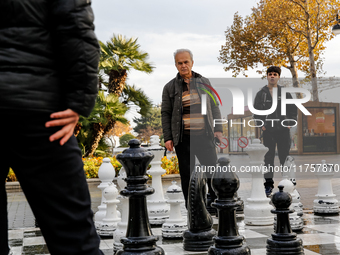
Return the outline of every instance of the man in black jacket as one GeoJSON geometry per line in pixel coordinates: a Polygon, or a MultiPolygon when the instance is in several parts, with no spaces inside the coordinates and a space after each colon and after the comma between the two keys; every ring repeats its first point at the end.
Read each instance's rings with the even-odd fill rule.
{"type": "MultiPolygon", "coordinates": [[[[262,121],[257,121],[257,125],[263,125],[261,128],[263,132],[263,144],[269,149],[265,156],[265,165],[268,171],[264,176],[265,180],[265,187],[266,195],[270,196],[274,187],[273,172],[275,153],[275,149],[277,145],[280,164],[282,167],[289,153],[291,143],[289,126],[295,125],[295,121],[288,121],[297,119],[297,107],[292,104],[288,104],[286,110],[286,116],[282,115],[281,110],[281,89],[282,87],[277,84],[280,77],[281,71],[280,67],[272,66],[267,69],[267,75],[268,85],[263,87],[256,95],[254,103],[254,108],[258,110],[267,110],[272,107],[273,99],[273,88],[277,88],[277,107],[274,112],[267,116],[254,114],[254,118],[262,121]],[[286,121],[282,122],[284,120],[288,120],[286,121]]],[[[286,99],[292,98],[291,94],[287,92],[286,99]]]]}
{"type": "Polygon", "coordinates": [[[0,151],[1,159],[0,172],[3,184],[0,190],[0,255],[9,255],[8,239],[7,202],[5,182],[10,166],[18,179],[38,223],[49,250],[50,254],[62,255],[92,255],[103,254],[99,249],[100,240],[94,226],[89,192],[84,173],[81,153],[73,133],[74,128],[78,121],[80,115],[88,116],[94,105],[97,93],[97,72],[99,57],[99,46],[94,32],[93,17],[90,0],[0,0],[0,110],[1,120],[0,131],[2,135],[0,151]]]}
{"type": "MultiPolygon", "coordinates": [[[[199,74],[191,70],[194,62],[191,51],[186,49],[179,49],[174,53],[175,63],[178,73],[175,78],[166,84],[163,89],[161,115],[162,113],[162,126],[165,145],[168,151],[173,151],[174,146],[178,158],[182,189],[187,206],[190,175],[195,166],[195,157],[197,157],[201,165],[208,166],[216,166],[217,157],[214,142],[214,137],[220,141],[222,138],[222,125],[214,125],[214,119],[222,119],[217,100],[212,100],[210,96],[206,96],[206,115],[201,113],[201,99],[203,94],[207,95],[207,90],[212,94],[210,83],[208,79],[199,74]]],[[[216,196],[211,187],[210,181],[208,181],[209,191],[213,202],[216,196]]]]}

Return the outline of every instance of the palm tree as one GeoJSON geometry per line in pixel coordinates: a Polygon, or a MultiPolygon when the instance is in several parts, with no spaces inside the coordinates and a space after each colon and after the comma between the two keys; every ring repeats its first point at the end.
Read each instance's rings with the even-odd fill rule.
{"type": "Polygon", "coordinates": [[[144,52],[140,50],[140,46],[137,42],[138,39],[129,38],[129,39],[121,35],[117,35],[113,34],[113,37],[105,44],[99,41],[101,48],[101,57],[99,67],[102,71],[109,76],[108,87],[110,94],[114,94],[120,96],[124,89],[127,76],[127,72],[133,69],[144,72],[148,73],[152,72],[154,68],[151,63],[147,62],[148,57],[148,53],[144,52]]]}
{"type": "Polygon", "coordinates": [[[118,97],[115,95],[110,95],[105,96],[103,91],[99,91],[94,108],[89,117],[83,117],[80,119],[81,127],[82,127],[77,138],[79,142],[85,156],[92,156],[98,147],[99,143],[106,133],[106,130],[111,130],[114,126],[117,121],[118,121],[124,124],[128,123],[127,119],[124,116],[128,108],[125,104],[120,102],[118,97]]]}

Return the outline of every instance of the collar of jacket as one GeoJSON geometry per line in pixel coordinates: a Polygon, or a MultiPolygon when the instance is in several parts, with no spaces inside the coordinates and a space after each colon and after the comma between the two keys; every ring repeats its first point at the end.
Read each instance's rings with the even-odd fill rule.
{"type": "MultiPolygon", "coordinates": [[[[269,94],[269,95],[271,99],[271,94],[267,85],[266,85],[260,90],[262,90],[266,93],[269,94]]],[[[283,86],[279,85],[277,85],[278,90],[278,93],[279,97],[281,93],[280,94],[279,90],[280,92],[283,86]]]]}

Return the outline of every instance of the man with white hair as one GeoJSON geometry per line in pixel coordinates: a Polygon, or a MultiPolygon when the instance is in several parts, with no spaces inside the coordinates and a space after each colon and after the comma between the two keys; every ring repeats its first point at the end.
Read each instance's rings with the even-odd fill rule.
{"type": "MultiPolygon", "coordinates": [[[[209,96],[216,92],[212,88],[208,79],[197,73],[192,70],[193,62],[193,56],[190,50],[186,49],[179,49],[174,53],[175,65],[178,71],[177,76],[164,86],[162,97],[162,107],[161,111],[162,117],[162,125],[165,145],[168,151],[173,151],[174,146],[178,158],[181,180],[182,189],[186,204],[187,205],[190,176],[195,167],[195,157],[197,157],[201,165],[208,166],[216,166],[217,156],[214,142],[217,138],[220,142],[222,138],[222,125],[217,125],[213,126],[213,119],[221,119],[221,115],[217,101],[209,96]],[[202,94],[205,94],[206,102],[202,101],[202,94]],[[206,114],[202,114],[201,109],[206,108],[206,114]],[[201,102],[207,104],[202,107],[201,102]]],[[[211,187],[210,177],[208,180],[209,192],[213,201],[216,197],[211,187]]]]}

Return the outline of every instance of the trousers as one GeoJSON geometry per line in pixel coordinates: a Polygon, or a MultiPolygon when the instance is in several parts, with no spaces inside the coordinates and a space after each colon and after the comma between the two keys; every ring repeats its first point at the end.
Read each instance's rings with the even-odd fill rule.
{"type": "Polygon", "coordinates": [[[9,251],[8,243],[7,196],[5,186],[5,182],[10,166],[15,173],[45,239],[50,254],[62,255],[94,255],[103,254],[99,249],[100,240],[95,230],[90,196],[83,168],[81,153],[74,135],[61,147],[59,141],[49,142],[49,136],[57,131],[61,127],[45,128],[45,124],[49,119],[49,114],[5,113],[0,112],[3,119],[0,130],[3,136],[0,151],[1,158],[0,171],[2,184],[0,190],[0,255],[7,255],[9,251]]]}
{"type": "MultiPolygon", "coordinates": [[[[180,173],[182,190],[185,200],[185,204],[187,207],[188,197],[188,191],[191,173],[195,168],[195,158],[196,156],[201,165],[208,166],[216,166],[217,161],[217,157],[216,150],[211,138],[207,135],[197,136],[183,135],[182,139],[176,147],[175,147],[178,160],[180,173]]],[[[207,172],[208,182],[208,186],[209,192],[211,196],[212,201],[214,201],[216,197],[215,193],[211,186],[211,176],[207,172]]]]}
{"type": "Polygon", "coordinates": [[[291,143],[290,135],[290,131],[288,128],[284,128],[283,130],[277,131],[272,132],[271,130],[265,130],[263,133],[263,145],[269,149],[264,158],[265,164],[269,169],[272,169],[268,173],[264,174],[265,181],[265,186],[273,186],[273,178],[274,174],[273,169],[274,165],[275,151],[277,145],[278,154],[280,165],[284,165],[286,158],[289,154],[290,147],[291,143]]]}

